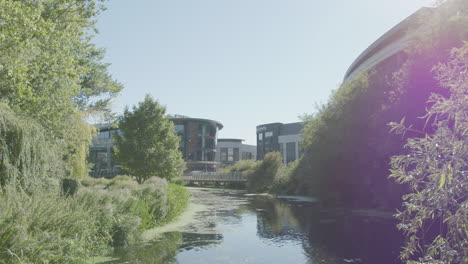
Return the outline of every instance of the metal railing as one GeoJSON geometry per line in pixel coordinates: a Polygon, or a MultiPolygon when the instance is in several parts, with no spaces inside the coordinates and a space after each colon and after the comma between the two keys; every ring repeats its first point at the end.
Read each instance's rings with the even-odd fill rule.
{"type": "Polygon", "coordinates": [[[216,172],[201,172],[197,173],[187,173],[179,177],[183,180],[195,182],[244,182],[247,180],[246,179],[241,172],[224,173],[216,172]]]}

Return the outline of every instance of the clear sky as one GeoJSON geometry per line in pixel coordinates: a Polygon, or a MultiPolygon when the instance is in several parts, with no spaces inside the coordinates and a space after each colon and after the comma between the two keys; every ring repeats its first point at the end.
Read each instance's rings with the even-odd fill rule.
{"type": "Polygon", "coordinates": [[[186,115],[191,117],[213,119],[222,122],[224,127],[218,135],[222,138],[244,138],[247,144],[255,144],[255,129],[257,125],[276,122],[288,123],[300,121],[299,116],[315,112],[315,105],[326,102],[331,92],[339,86],[347,69],[356,57],[374,41],[392,27],[421,7],[430,5],[433,1],[428,0],[199,0],[112,0],[107,3],[108,9],[99,17],[98,24],[99,33],[93,42],[107,50],[105,61],[111,63],[110,73],[126,87],[114,101],[112,110],[121,114],[125,106],[133,106],[144,99],[145,94],[149,93],[167,108],[167,113],[186,115]]]}

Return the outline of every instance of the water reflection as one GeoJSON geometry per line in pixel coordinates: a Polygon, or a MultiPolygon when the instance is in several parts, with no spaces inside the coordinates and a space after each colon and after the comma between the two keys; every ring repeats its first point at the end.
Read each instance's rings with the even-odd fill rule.
{"type": "Polygon", "coordinates": [[[309,260],[322,261],[329,263],[378,263],[387,264],[400,263],[397,258],[401,245],[402,237],[395,227],[395,221],[386,215],[363,211],[359,213],[347,210],[324,210],[314,203],[289,202],[274,199],[256,198],[251,203],[252,210],[256,209],[258,226],[257,230],[259,235],[272,241],[280,243],[285,240],[300,241],[305,253],[309,260]]]}
{"type": "Polygon", "coordinates": [[[307,263],[339,264],[346,263],[391,264],[398,263],[397,257],[402,238],[394,227],[394,221],[381,215],[364,211],[356,212],[341,210],[324,210],[314,203],[288,201],[262,196],[244,196],[242,192],[220,190],[191,189],[194,203],[204,207],[177,232],[166,233],[154,244],[118,249],[115,256],[121,260],[109,263],[307,263]]]}
{"type": "Polygon", "coordinates": [[[179,249],[182,244],[182,233],[178,232],[170,232],[162,235],[159,240],[154,241],[151,243],[139,244],[127,247],[116,248],[113,256],[117,260],[112,260],[104,263],[112,264],[117,263],[152,263],[156,264],[175,263],[175,258],[179,249]]]}

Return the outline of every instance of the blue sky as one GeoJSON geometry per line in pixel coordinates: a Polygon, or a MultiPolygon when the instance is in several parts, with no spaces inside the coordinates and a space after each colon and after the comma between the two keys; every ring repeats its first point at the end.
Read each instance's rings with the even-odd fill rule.
{"type": "Polygon", "coordinates": [[[125,106],[136,105],[148,93],[165,105],[169,114],[179,114],[200,118],[214,119],[223,123],[224,127],[220,132],[220,137],[245,139],[247,144],[255,144],[255,127],[260,124],[276,122],[298,122],[301,115],[315,112],[315,105],[326,102],[332,90],[337,89],[348,67],[359,54],[385,32],[421,7],[431,5],[432,0],[328,0],[324,1],[300,0],[111,0],[107,4],[108,9],[99,17],[98,24],[99,33],[93,42],[107,50],[105,61],[111,63],[110,73],[126,87],[113,103],[113,110],[121,114],[125,106]]]}

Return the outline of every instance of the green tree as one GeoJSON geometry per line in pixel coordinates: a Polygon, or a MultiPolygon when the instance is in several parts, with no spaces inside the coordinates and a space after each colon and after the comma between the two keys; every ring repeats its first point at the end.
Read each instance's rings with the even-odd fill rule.
{"type": "Polygon", "coordinates": [[[0,100],[16,112],[30,117],[38,121],[45,130],[50,141],[58,141],[64,152],[61,159],[65,160],[67,173],[71,176],[79,176],[86,175],[85,157],[92,131],[85,122],[86,114],[98,110],[105,110],[110,99],[122,89],[122,85],[115,81],[107,72],[108,64],[102,62],[104,50],[98,48],[91,42],[95,32],[95,18],[104,8],[101,0],[26,0],[20,1],[0,0],[0,100]]]}
{"type": "Polygon", "coordinates": [[[184,165],[181,152],[178,151],[179,143],[179,137],[173,131],[173,124],[165,113],[166,109],[162,106],[149,95],[146,95],[144,101],[139,103],[138,107],[134,106],[132,111],[126,109],[122,118],[119,124],[119,128],[123,135],[115,135],[117,157],[123,166],[131,175],[135,176],[138,182],[141,183],[152,176],[156,176],[170,180],[177,176],[182,172],[184,165]]]}
{"type": "Polygon", "coordinates": [[[407,184],[411,187],[411,192],[403,197],[403,210],[396,215],[401,222],[398,227],[407,237],[405,248],[401,253],[401,258],[409,264],[424,263],[468,263],[468,174],[468,117],[468,41],[463,47],[452,50],[449,62],[445,64],[440,64],[434,67],[436,78],[442,87],[447,88],[451,94],[446,97],[435,93],[430,97],[426,120],[435,120],[432,125],[434,133],[428,134],[404,125],[404,118],[399,124],[391,123],[393,129],[400,133],[410,133],[415,132],[426,135],[420,138],[412,138],[407,141],[406,147],[408,154],[393,157],[391,162],[392,168],[390,177],[394,178],[398,183],[407,184]]]}

